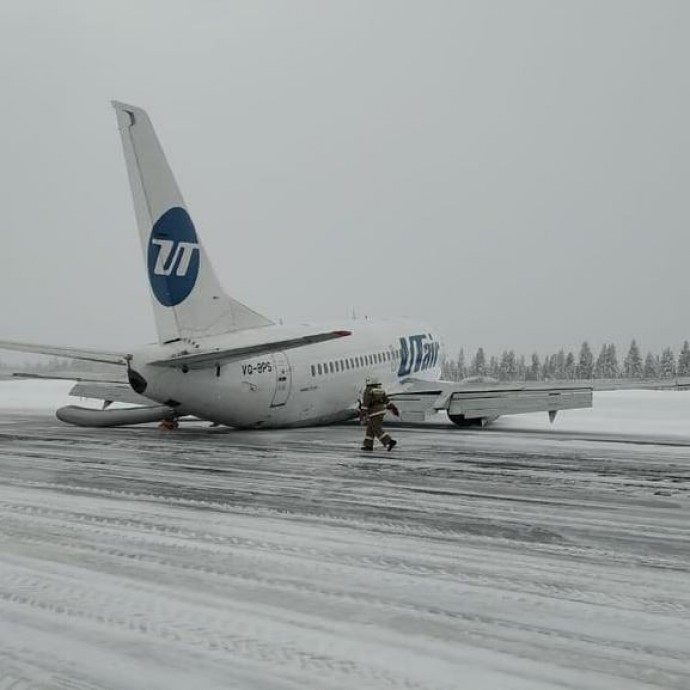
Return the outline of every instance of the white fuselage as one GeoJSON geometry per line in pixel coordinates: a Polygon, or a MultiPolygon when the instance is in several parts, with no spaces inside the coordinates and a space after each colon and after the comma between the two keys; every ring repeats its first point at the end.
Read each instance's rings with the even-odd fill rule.
{"type": "MultiPolygon", "coordinates": [[[[433,380],[440,378],[441,341],[436,333],[419,322],[397,320],[386,321],[365,320],[348,323],[352,335],[327,342],[186,371],[179,368],[157,366],[150,363],[170,356],[181,349],[180,343],[150,346],[134,353],[130,366],[146,380],[145,396],[157,402],[174,406],[183,414],[190,414],[224,425],[247,428],[301,426],[330,423],[354,416],[367,377],[376,376],[390,393],[402,390],[406,378],[433,380]]],[[[232,346],[234,336],[230,334],[197,343],[201,348],[232,346]]],[[[283,326],[266,327],[266,334],[278,335],[283,326]]]]}

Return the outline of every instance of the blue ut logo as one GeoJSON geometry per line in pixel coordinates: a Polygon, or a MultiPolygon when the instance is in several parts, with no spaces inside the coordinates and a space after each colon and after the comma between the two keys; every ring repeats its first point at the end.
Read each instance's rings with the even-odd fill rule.
{"type": "Polygon", "coordinates": [[[178,207],[174,207],[165,212],[154,224],[150,236],[147,255],[147,264],[150,284],[157,299],[163,306],[174,306],[185,300],[194,288],[199,270],[199,247],[194,225],[185,209],[178,207]]]}
{"type": "Polygon", "coordinates": [[[435,366],[439,357],[440,344],[434,340],[430,334],[420,334],[412,336],[399,338],[401,349],[401,355],[398,373],[399,377],[407,376],[413,372],[417,372],[431,368],[435,366]]]}

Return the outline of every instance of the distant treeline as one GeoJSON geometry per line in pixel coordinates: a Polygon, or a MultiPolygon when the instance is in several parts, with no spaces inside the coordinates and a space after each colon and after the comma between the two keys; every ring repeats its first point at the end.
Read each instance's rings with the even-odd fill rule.
{"type": "MultiPolygon", "coordinates": [[[[463,348],[455,359],[446,357],[442,363],[442,379],[458,381],[475,376],[492,378],[503,381],[575,380],[631,378],[648,379],[666,379],[678,376],[690,376],[690,343],[686,340],[677,356],[669,346],[659,354],[648,352],[643,359],[636,341],[632,340],[626,356],[620,361],[614,344],[603,345],[596,359],[587,341],[582,343],[578,355],[562,350],[542,358],[535,352],[528,359],[523,355],[516,355],[513,350],[505,351],[499,356],[486,356],[484,348],[480,347],[468,363],[463,348]]],[[[38,373],[61,372],[72,370],[100,372],[117,368],[110,365],[53,357],[12,366],[12,370],[38,373]]],[[[0,370],[3,363],[0,359],[0,370]]]]}
{"type": "Polygon", "coordinates": [[[660,355],[649,351],[643,359],[636,341],[632,340],[626,356],[620,361],[614,344],[603,345],[596,359],[587,341],[583,342],[578,355],[562,350],[542,358],[534,352],[528,360],[524,355],[516,355],[513,350],[505,351],[499,356],[487,357],[483,348],[479,348],[468,363],[462,348],[455,360],[447,358],[442,362],[442,379],[458,381],[474,376],[489,377],[504,381],[582,380],[627,378],[652,379],[673,378],[677,376],[690,376],[690,343],[686,340],[677,356],[669,346],[660,355]]]}

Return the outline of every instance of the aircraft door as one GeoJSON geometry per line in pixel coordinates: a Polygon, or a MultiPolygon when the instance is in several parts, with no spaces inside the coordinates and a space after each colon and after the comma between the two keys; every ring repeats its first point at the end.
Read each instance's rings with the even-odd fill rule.
{"type": "Polygon", "coordinates": [[[284,352],[278,352],[273,355],[274,366],[276,374],[276,384],[275,393],[270,407],[276,407],[285,405],[289,396],[292,382],[291,377],[291,368],[284,352]]]}

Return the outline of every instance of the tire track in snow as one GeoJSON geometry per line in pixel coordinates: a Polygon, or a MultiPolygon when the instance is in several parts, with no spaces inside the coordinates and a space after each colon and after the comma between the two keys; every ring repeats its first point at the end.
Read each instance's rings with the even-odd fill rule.
{"type": "MultiPolygon", "coordinates": [[[[159,632],[131,634],[175,649],[178,642],[167,633],[179,623],[179,649],[209,651],[207,642],[225,631],[269,645],[266,657],[249,643],[245,662],[302,675],[306,687],[324,687],[328,681],[351,688],[352,673],[290,659],[283,663],[275,649],[299,632],[297,650],[321,659],[324,634],[333,649],[337,614],[355,630],[360,619],[391,639],[372,644],[377,650],[404,649],[405,641],[434,641],[439,654],[457,669],[464,662],[445,646],[447,640],[479,651],[501,651],[503,661],[533,660],[544,675],[547,667],[587,670],[585,682],[551,678],[548,687],[687,687],[690,681],[680,662],[688,602],[679,584],[689,565],[687,555],[674,551],[685,535],[681,489],[672,500],[653,498],[653,489],[686,482],[687,470],[668,466],[677,457],[666,448],[656,460],[648,451],[606,448],[613,462],[601,463],[601,446],[580,449],[544,442],[537,453],[507,452],[513,440],[454,434],[452,442],[425,441],[424,434],[405,434],[413,461],[360,462],[346,444],[353,442],[353,429],[335,429],[335,451],[324,452],[306,431],[287,444],[280,434],[253,436],[260,442],[245,442],[249,435],[192,433],[168,439],[152,430],[91,436],[60,429],[42,444],[39,433],[0,446],[5,501],[0,511],[0,535],[17,572],[2,571],[12,584],[5,594],[22,589],[22,573],[34,571],[26,601],[3,601],[4,612],[92,625],[127,633],[129,623],[147,621],[159,632]],[[43,570],[60,567],[60,549],[82,575],[105,578],[109,585],[43,570]],[[203,522],[234,525],[230,532],[203,527],[203,522]],[[621,566],[626,562],[640,568],[627,577],[621,566]],[[13,492],[35,495],[22,505],[13,492]],[[67,601],[75,615],[55,611],[67,601]],[[112,624],[93,620],[98,611],[112,624]],[[652,528],[635,530],[635,519],[652,528]],[[452,449],[461,437],[465,449],[452,449]],[[323,609],[321,618],[308,606],[323,609]]],[[[366,668],[354,682],[361,687],[386,687],[371,675],[382,670],[342,650],[324,656],[366,668]]],[[[383,664],[388,682],[401,686],[411,679],[383,664]]],[[[416,682],[421,687],[433,687],[433,678],[416,682]]],[[[537,671],[530,688],[547,677],[537,671]]],[[[421,660],[417,649],[408,656],[421,660]]]]}
{"type": "MultiPolygon", "coordinates": [[[[224,537],[209,544],[193,529],[185,537],[184,532],[177,527],[172,528],[146,525],[146,531],[142,534],[140,521],[127,519],[110,524],[108,519],[100,516],[93,520],[85,520],[83,514],[75,514],[77,530],[91,530],[95,526],[95,534],[88,535],[98,543],[108,543],[123,534],[127,543],[116,548],[97,547],[93,549],[98,555],[132,559],[132,554],[122,550],[124,546],[133,543],[146,549],[133,557],[137,561],[155,565],[155,570],[169,573],[188,569],[206,579],[211,575],[232,579],[226,572],[218,568],[214,569],[208,565],[209,553],[204,553],[205,546],[214,550],[223,545],[224,537]],[[168,554],[162,559],[151,555],[151,548],[156,546],[156,539],[164,539],[163,547],[181,553],[177,559],[168,554]],[[205,562],[205,566],[194,566],[200,562],[205,562]],[[131,529],[138,530],[132,535],[131,529]]],[[[377,608],[389,615],[409,614],[440,620],[451,626],[460,622],[472,627],[471,636],[475,639],[491,639],[492,644],[515,651],[516,646],[520,647],[519,639],[512,638],[505,632],[512,629],[520,635],[531,633],[533,639],[528,650],[521,653],[534,655],[538,637],[553,638],[554,631],[543,627],[496,617],[458,613],[451,613],[447,610],[416,606],[408,607],[398,602],[370,597],[355,597],[324,592],[310,587],[301,587],[302,593],[312,596],[319,596],[377,608]],[[482,629],[494,630],[493,635],[482,629]],[[502,635],[496,634],[495,630],[502,630],[502,635]]],[[[399,568],[400,563],[390,560],[382,563],[380,559],[358,558],[353,562],[348,559],[334,563],[336,569],[329,574],[334,577],[344,565],[365,570],[375,566],[402,576],[438,577],[439,573],[428,567],[424,569],[399,568]]],[[[276,551],[278,555],[300,558],[314,555],[313,550],[308,554],[295,547],[278,546],[277,551],[264,541],[235,539],[230,548],[240,544],[254,554],[263,550],[276,551]]],[[[624,643],[618,644],[609,642],[609,663],[611,647],[617,647],[619,651],[632,653],[635,657],[665,656],[669,661],[672,656],[667,649],[663,655],[660,650],[642,646],[633,646],[624,643]]],[[[60,524],[53,511],[34,506],[26,515],[58,524],[58,534],[66,534],[65,524],[60,524]]],[[[561,633],[556,635],[564,645],[577,644],[596,647],[602,640],[575,635],[565,635],[561,633]]],[[[77,534],[73,544],[63,542],[61,546],[70,546],[77,552],[86,550],[84,535],[77,534]]],[[[276,580],[258,577],[244,579],[255,583],[276,587],[276,580]]],[[[565,648],[561,653],[573,659],[572,664],[575,668],[584,659],[565,648]]],[[[61,600],[77,597],[77,591],[59,590],[57,598],[61,600]]],[[[333,560],[333,553],[319,552],[320,557],[329,562],[333,560]]],[[[630,602],[619,596],[617,606],[629,606],[630,602]]],[[[501,585],[495,581],[486,584],[501,592],[501,585]]],[[[626,665],[631,669],[635,668],[637,678],[642,671],[628,661],[626,665]]],[[[553,649],[555,643],[552,639],[545,647],[553,649]]],[[[285,588],[282,582],[283,590],[294,593],[294,588],[285,588]]],[[[442,585],[438,579],[434,579],[435,588],[442,585]]],[[[508,598],[505,602],[515,604],[515,598],[508,598]]],[[[520,596],[530,599],[523,591],[520,596]]],[[[587,658],[592,663],[590,650],[587,658]]],[[[607,605],[612,605],[615,601],[608,601],[607,605]]],[[[449,591],[454,587],[450,581],[449,591]]],[[[91,601],[96,608],[101,608],[91,601]]]]}

